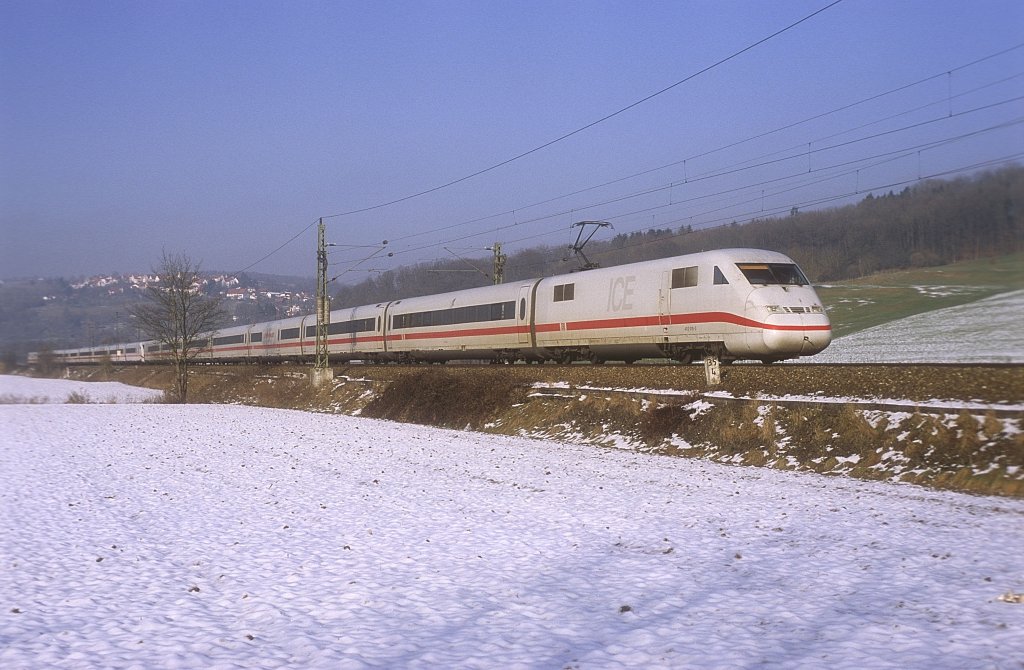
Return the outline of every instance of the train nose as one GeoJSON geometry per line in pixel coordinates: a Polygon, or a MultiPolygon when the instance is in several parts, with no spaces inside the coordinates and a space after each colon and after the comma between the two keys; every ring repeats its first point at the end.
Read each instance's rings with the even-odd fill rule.
{"type": "Polygon", "coordinates": [[[821,352],[830,344],[832,337],[831,328],[826,319],[826,324],[807,324],[805,328],[802,332],[803,338],[803,346],[800,352],[801,355],[812,355],[821,352]]]}
{"type": "Polygon", "coordinates": [[[769,318],[763,333],[765,347],[770,351],[806,356],[818,353],[828,346],[832,338],[830,323],[825,315],[811,314],[789,315],[769,318]]]}

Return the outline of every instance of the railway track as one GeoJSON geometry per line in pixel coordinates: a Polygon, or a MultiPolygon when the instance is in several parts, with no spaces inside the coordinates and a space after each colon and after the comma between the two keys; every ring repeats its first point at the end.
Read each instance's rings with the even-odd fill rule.
{"type": "Polygon", "coordinates": [[[432,370],[451,376],[454,383],[463,375],[475,376],[497,374],[510,377],[525,384],[561,384],[596,388],[632,390],[641,389],[689,391],[720,391],[736,396],[799,396],[805,399],[852,398],[897,401],[901,404],[924,403],[931,401],[960,401],[965,404],[996,403],[1011,405],[1024,403],[1024,366],[1004,364],[969,365],[959,364],[939,364],[935,365],[833,364],[736,365],[723,367],[723,384],[712,389],[707,386],[702,365],[522,365],[506,366],[450,364],[441,366],[351,365],[334,366],[336,375],[387,382],[403,375],[432,370]]]}
{"type": "MultiPolygon", "coordinates": [[[[958,414],[963,411],[989,414],[1001,418],[1024,419],[1024,406],[1006,407],[987,403],[941,402],[928,405],[928,401],[918,402],[876,401],[871,400],[824,398],[780,398],[771,396],[741,397],[722,395],[717,392],[700,393],[700,399],[715,405],[736,404],[764,405],[767,401],[774,405],[790,407],[817,408],[842,404],[850,404],[863,411],[898,412],[932,414],[958,414]]],[[[666,398],[676,397],[690,401],[694,400],[692,392],[687,392],[597,388],[586,386],[570,387],[536,387],[530,395],[579,399],[589,395],[614,395],[666,398]]]]}
{"type": "MultiPolygon", "coordinates": [[[[799,401],[829,402],[838,399],[855,399],[910,407],[941,402],[950,406],[972,407],[979,404],[1024,405],[1024,364],[817,364],[809,363],[768,365],[740,364],[723,367],[723,380],[720,386],[708,388],[702,365],[641,364],[501,365],[450,363],[443,365],[384,365],[342,364],[333,366],[335,376],[387,383],[405,375],[427,373],[448,376],[448,383],[457,384],[460,379],[496,375],[524,385],[554,385],[634,392],[647,390],[709,393],[713,391],[736,397],[769,397],[799,401]]],[[[254,374],[287,377],[303,377],[312,369],[308,365],[276,364],[255,368],[244,365],[200,365],[193,368],[194,374],[205,375],[250,377],[254,374]]],[[[164,366],[124,366],[117,369],[114,376],[131,384],[133,379],[140,382],[164,366]]],[[[83,368],[76,376],[97,377],[83,368]]]]}

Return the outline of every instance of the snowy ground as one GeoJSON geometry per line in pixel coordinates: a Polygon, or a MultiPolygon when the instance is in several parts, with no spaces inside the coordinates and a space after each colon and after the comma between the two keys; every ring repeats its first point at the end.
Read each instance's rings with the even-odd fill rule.
{"type": "Polygon", "coordinates": [[[554,443],[447,431],[348,417],[234,406],[0,404],[0,668],[68,667],[307,668],[719,668],[755,667],[840,668],[1020,668],[1024,653],[1024,605],[999,599],[1024,590],[1024,501],[999,499],[554,443]]]}
{"type": "Polygon", "coordinates": [[[18,376],[0,375],[0,404],[19,403],[64,403],[70,401],[96,403],[124,403],[158,401],[164,396],[162,391],[132,386],[116,382],[85,382],[81,381],[40,379],[18,376]]]}
{"type": "Polygon", "coordinates": [[[932,362],[989,363],[1024,363],[1024,291],[1013,291],[959,306],[929,312],[885,324],[836,339],[825,351],[805,360],[816,363],[909,363],[932,362]]]}

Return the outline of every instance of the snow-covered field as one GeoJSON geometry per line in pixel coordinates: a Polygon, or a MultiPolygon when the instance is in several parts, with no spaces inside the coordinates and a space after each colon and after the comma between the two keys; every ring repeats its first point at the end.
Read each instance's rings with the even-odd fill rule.
{"type": "Polygon", "coordinates": [[[157,401],[163,397],[162,391],[132,386],[117,382],[88,382],[69,380],[40,379],[9,375],[0,375],[0,403],[55,403],[76,402],[99,403],[125,403],[157,401]]]}
{"type": "Polygon", "coordinates": [[[70,667],[301,668],[745,668],[1019,668],[1024,657],[1024,606],[1005,594],[1024,592],[1024,502],[602,449],[401,425],[359,418],[233,406],[0,404],[0,668],[70,667]]]}
{"type": "Polygon", "coordinates": [[[1024,363],[1024,290],[1001,294],[959,306],[928,312],[868,329],[834,340],[826,350],[807,360],[816,363],[900,363],[945,362],[976,363],[1024,363]]]}

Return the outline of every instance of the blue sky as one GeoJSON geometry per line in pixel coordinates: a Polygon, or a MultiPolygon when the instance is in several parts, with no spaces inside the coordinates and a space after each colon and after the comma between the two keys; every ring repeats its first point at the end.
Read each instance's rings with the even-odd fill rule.
{"type": "MultiPolygon", "coordinates": [[[[854,201],[872,188],[897,189],[931,175],[953,176],[1024,153],[1024,66],[1024,14],[1024,4],[1015,1],[847,0],[719,66],[584,131],[475,178],[389,206],[376,206],[451,182],[543,145],[670,86],[828,5],[830,0],[629,2],[0,2],[0,277],[76,275],[149,270],[165,250],[187,253],[211,270],[233,271],[252,266],[252,271],[298,275],[315,274],[315,220],[325,215],[331,242],[366,246],[388,238],[394,258],[372,260],[344,278],[362,280],[364,268],[382,269],[459,254],[479,257],[494,240],[511,252],[535,245],[565,246],[573,241],[572,222],[588,219],[611,220],[615,232],[708,225],[854,201]],[[905,90],[857,103],[908,84],[905,90]]],[[[359,248],[332,256],[332,269],[340,273],[368,252],[359,248]]]]}

